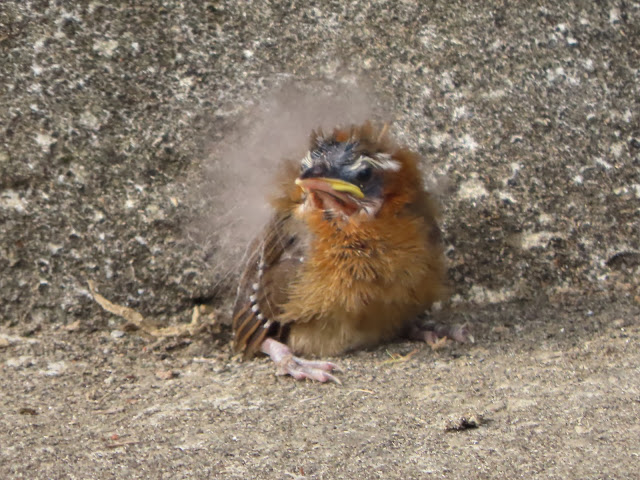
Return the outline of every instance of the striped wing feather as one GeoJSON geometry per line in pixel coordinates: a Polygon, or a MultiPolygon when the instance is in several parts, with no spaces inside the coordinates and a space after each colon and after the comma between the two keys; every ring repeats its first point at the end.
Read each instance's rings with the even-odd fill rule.
{"type": "Polygon", "coordinates": [[[289,214],[276,215],[268,224],[263,232],[250,244],[245,259],[244,271],[239,286],[233,312],[233,328],[235,335],[234,347],[238,351],[242,351],[248,357],[259,351],[261,343],[267,338],[274,338],[284,342],[288,329],[278,318],[282,313],[282,305],[287,301],[289,285],[295,278],[304,259],[306,244],[304,230],[298,221],[289,214]]]}

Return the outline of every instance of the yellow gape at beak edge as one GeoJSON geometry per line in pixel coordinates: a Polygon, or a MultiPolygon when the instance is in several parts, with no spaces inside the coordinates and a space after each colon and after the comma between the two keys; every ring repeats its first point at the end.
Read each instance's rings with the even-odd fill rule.
{"type": "MultiPolygon", "coordinates": [[[[339,179],[323,177],[318,178],[308,179],[309,180],[313,180],[315,184],[315,182],[323,182],[329,185],[335,191],[348,193],[359,199],[364,198],[364,194],[359,187],[353,184],[339,179]]],[[[305,179],[296,179],[295,183],[304,189],[305,189],[305,179]]]]}

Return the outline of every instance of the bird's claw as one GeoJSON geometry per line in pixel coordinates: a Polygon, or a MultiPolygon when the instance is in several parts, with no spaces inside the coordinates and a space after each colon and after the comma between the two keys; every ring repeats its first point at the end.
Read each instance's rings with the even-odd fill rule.
{"type": "Polygon", "coordinates": [[[471,344],[475,343],[475,339],[471,332],[470,328],[467,324],[457,325],[428,324],[424,326],[415,326],[409,333],[409,337],[416,340],[420,340],[425,342],[431,346],[437,348],[441,346],[446,339],[450,339],[463,344],[471,344]]]}
{"type": "Polygon", "coordinates": [[[450,338],[455,341],[465,344],[471,344],[475,343],[475,339],[471,332],[470,328],[466,323],[461,325],[455,325],[448,327],[446,333],[446,337],[450,338]]]}
{"type": "Polygon", "coordinates": [[[331,362],[325,361],[313,361],[294,356],[288,346],[271,338],[267,338],[261,345],[261,350],[272,358],[277,367],[276,375],[289,375],[297,380],[308,379],[318,381],[323,383],[328,381],[341,384],[341,381],[329,372],[336,371],[341,371],[337,365],[331,362]]]}
{"type": "Polygon", "coordinates": [[[277,363],[278,367],[277,372],[278,375],[289,375],[297,380],[308,379],[318,381],[323,383],[328,381],[341,384],[340,380],[329,372],[340,370],[337,365],[331,362],[323,361],[312,361],[293,356],[290,356],[277,363]]]}

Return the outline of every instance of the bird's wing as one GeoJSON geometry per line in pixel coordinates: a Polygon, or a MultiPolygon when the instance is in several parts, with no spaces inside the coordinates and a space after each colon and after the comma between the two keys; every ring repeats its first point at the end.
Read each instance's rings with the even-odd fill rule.
{"type": "Polygon", "coordinates": [[[308,246],[308,232],[299,221],[289,213],[274,216],[260,235],[250,244],[245,257],[244,271],[241,278],[233,311],[233,328],[235,335],[234,345],[236,350],[243,351],[248,357],[258,351],[263,341],[269,337],[281,340],[286,333],[286,326],[277,319],[282,312],[282,306],[287,300],[289,286],[296,276],[304,259],[308,246]]]}

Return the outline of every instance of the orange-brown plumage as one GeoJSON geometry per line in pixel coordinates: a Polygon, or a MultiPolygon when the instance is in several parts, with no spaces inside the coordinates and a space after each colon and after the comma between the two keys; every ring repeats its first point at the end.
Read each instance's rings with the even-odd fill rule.
{"type": "MultiPolygon", "coordinates": [[[[268,348],[274,343],[268,338],[285,343],[293,353],[316,356],[337,354],[390,339],[410,327],[416,316],[445,295],[445,270],[435,203],[424,187],[417,163],[417,155],[408,150],[395,147],[385,134],[367,123],[361,126],[335,130],[331,135],[313,134],[310,152],[302,161],[302,172],[289,169],[282,184],[282,194],[273,201],[274,211],[273,218],[259,237],[250,246],[234,309],[235,347],[249,355],[261,350],[273,356],[268,348]]],[[[299,376],[280,365],[282,371],[300,378],[307,377],[319,379],[305,371],[299,376]]],[[[284,364],[292,359],[275,360],[284,364]]]]}

